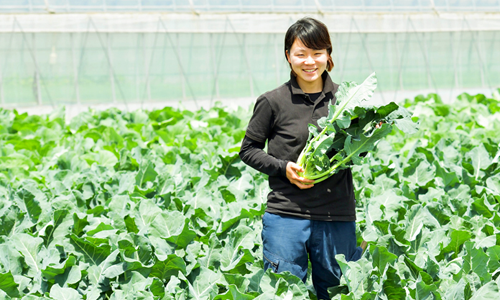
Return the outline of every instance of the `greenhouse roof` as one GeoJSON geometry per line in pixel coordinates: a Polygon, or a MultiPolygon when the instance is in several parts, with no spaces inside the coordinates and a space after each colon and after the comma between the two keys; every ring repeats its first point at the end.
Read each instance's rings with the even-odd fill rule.
{"type": "Polygon", "coordinates": [[[286,13],[295,12],[309,13],[314,12],[326,13],[339,12],[469,12],[500,12],[500,0],[372,0],[91,0],[85,1],[73,0],[0,0],[0,13],[64,13],[70,12],[74,13],[81,12],[192,12],[196,13],[235,12],[272,12],[277,13],[282,12],[286,13]]]}

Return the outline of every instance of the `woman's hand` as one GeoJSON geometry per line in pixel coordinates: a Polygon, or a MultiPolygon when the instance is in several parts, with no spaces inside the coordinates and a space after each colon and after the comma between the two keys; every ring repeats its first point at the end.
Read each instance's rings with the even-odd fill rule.
{"type": "Polygon", "coordinates": [[[308,189],[313,187],[314,180],[306,179],[302,177],[299,176],[297,172],[304,172],[304,169],[295,163],[293,162],[288,162],[286,168],[286,176],[292,184],[294,184],[301,189],[308,189]]]}

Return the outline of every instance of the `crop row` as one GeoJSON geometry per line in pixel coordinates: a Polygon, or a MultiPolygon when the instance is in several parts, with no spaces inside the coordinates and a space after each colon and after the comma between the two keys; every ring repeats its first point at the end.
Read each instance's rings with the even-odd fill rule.
{"type": "MultiPolygon", "coordinates": [[[[243,109],[230,112],[217,105],[209,110],[183,111],[167,107],[161,110],[125,112],[114,109],[84,112],[66,123],[62,109],[50,115],[27,115],[0,108],[0,298],[47,299],[316,299],[309,279],[305,284],[290,274],[276,274],[262,271],[260,229],[268,188],[267,177],[244,165],[237,155],[251,111],[243,109]]],[[[369,242],[370,248],[358,262],[347,262],[339,257],[344,274],[342,285],[331,290],[334,299],[496,299],[500,284],[500,171],[498,167],[500,136],[500,107],[498,99],[463,94],[451,105],[442,103],[437,95],[421,96],[403,103],[420,121],[420,131],[410,136],[396,130],[378,145],[376,151],[366,157],[364,165],[353,167],[357,197],[358,235],[369,242]]]]}

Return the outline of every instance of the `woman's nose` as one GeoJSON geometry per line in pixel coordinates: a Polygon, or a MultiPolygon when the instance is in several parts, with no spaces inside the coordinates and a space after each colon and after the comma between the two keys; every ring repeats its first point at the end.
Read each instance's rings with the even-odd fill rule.
{"type": "Polygon", "coordinates": [[[305,62],[307,64],[312,64],[314,63],[314,59],[310,56],[307,56],[305,62]]]}

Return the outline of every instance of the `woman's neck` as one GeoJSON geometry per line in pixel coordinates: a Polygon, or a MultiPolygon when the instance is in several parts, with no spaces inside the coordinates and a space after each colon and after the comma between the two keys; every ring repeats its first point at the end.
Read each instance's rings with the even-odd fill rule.
{"type": "Polygon", "coordinates": [[[317,93],[322,91],[323,89],[323,81],[322,77],[321,77],[316,80],[312,82],[308,82],[301,79],[300,77],[296,76],[297,83],[304,93],[317,93]]]}

